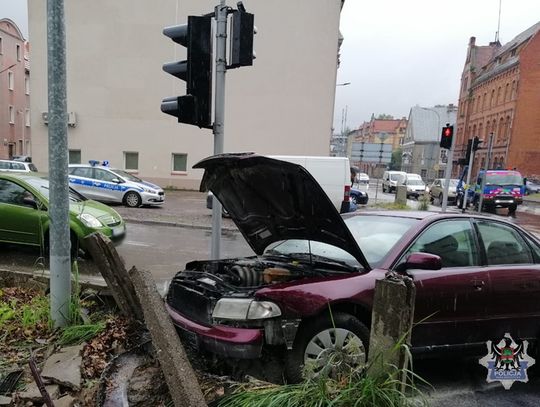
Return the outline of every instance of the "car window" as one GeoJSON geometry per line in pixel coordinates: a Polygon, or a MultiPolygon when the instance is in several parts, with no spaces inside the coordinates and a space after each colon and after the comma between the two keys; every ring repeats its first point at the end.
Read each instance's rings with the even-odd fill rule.
{"type": "Polygon", "coordinates": [[[533,258],[530,249],[523,239],[516,230],[508,226],[499,223],[486,221],[480,221],[476,224],[486,252],[487,264],[490,265],[516,264],[522,264],[533,263],[533,258]]]}
{"type": "Polygon", "coordinates": [[[95,179],[107,182],[113,182],[113,179],[117,179],[117,177],[113,174],[105,170],[96,168],[95,171],[95,179]]]}
{"type": "Polygon", "coordinates": [[[527,242],[528,242],[530,247],[531,247],[535,263],[540,263],[540,245],[535,241],[527,237],[526,238],[527,242]]]}
{"type": "Polygon", "coordinates": [[[92,170],[94,170],[92,168],[88,167],[74,167],[70,168],[70,174],[76,176],[87,178],[93,178],[92,170]]]}
{"type": "Polygon", "coordinates": [[[28,166],[30,170],[30,171],[34,172],[38,172],[37,168],[33,163],[29,163],[31,164],[28,164],[28,166]]]}
{"type": "Polygon", "coordinates": [[[0,162],[0,170],[3,169],[10,169],[10,164],[9,162],[1,161],[0,162]]]}
{"type": "Polygon", "coordinates": [[[20,163],[12,163],[11,166],[12,164],[12,169],[19,170],[25,170],[25,168],[24,164],[20,163]]]}
{"type": "Polygon", "coordinates": [[[0,180],[0,203],[10,204],[15,205],[26,206],[23,202],[24,198],[34,198],[32,194],[28,191],[19,185],[11,181],[7,180],[0,180]]]}
{"type": "Polygon", "coordinates": [[[415,252],[421,252],[434,254],[441,257],[442,267],[466,267],[478,265],[478,253],[474,239],[473,230],[471,224],[468,220],[449,220],[438,222],[430,226],[424,231],[407,251],[403,259],[409,254],[415,252]]]}

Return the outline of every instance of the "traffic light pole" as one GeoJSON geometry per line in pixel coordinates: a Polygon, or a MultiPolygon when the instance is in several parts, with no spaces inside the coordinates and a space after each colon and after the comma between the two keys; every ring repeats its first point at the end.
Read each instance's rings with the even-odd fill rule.
{"type": "MultiPolygon", "coordinates": [[[[226,54],[227,30],[227,21],[228,9],[226,5],[226,0],[220,0],[220,5],[216,6],[215,10],[216,22],[216,68],[215,91],[215,114],[213,127],[214,139],[214,154],[221,154],[224,150],[224,127],[225,105],[226,54]]],[[[220,259],[220,243],[222,223],[222,206],[214,194],[212,206],[212,227],[211,250],[211,259],[220,259]]]]}
{"type": "Polygon", "coordinates": [[[443,213],[447,211],[448,197],[449,186],[451,175],[453,158],[454,146],[454,137],[452,137],[452,141],[447,156],[447,163],[445,173],[445,183],[443,193],[443,200],[441,209],[443,213]]]}

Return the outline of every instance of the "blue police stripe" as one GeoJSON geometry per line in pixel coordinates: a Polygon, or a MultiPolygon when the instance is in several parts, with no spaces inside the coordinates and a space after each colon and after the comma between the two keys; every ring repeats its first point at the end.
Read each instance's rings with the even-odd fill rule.
{"type": "Polygon", "coordinates": [[[69,177],[69,182],[73,184],[85,186],[89,186],[103,189],[119,191],[123,192],[132,189],[136,190],[139,192],[144,192],[144,189],[140,187],[128,186],[122,185],[124,184],[109,183],[101,181],[97,181],[89,180],[74,178],[69,177]]]}

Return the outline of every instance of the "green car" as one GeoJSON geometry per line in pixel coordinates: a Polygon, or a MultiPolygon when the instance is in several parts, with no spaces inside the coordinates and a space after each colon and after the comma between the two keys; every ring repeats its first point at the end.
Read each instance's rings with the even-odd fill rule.
{"type": "MultiPolygon", "coordinates": [[[[47,211],[49,206],[49,182],[46,177],[38,174],[0,172],[0,242],[39,246],[48,248],[48,232],[50,221],[47,211]]],[[[85,250],[83,238],[94,232],[100,232],[117,244],[125,237],[126,231],[125,223],[119,214],[113,209],[103,204],[86,198],[70,188],[69,193],[70,204],[69,209],[69,221],[71,233],[71,240],[72,254],[76,254],[79,248],[85,250]]]]}

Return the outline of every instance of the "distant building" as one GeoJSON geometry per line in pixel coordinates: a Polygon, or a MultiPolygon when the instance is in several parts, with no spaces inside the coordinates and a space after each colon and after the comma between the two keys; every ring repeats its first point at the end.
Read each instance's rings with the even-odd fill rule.
{"type": "MultiPolygon", "coordinates": [[[[362,124],[358,129],[351,131],[349,139],[349,147],[348,155],[350,156],[351,143],[355,142],[376,143],[392,144],[392,151],[399,149],[403,141],[408,120],[404,117],[400,119],[377,119],[372,115],[371,120],[362,124]]],[[[356,162],[351,163],[360,168],[362,172],[368,173],[371,176],[378,176],[382,167],[386,167],[388,164],[380,164],[356,162]]]]}
{"type": "MultiPolygon", "coordinates": [[[[97,0],[66,2],[65,16],[67,40],[67,99],[71,125],[68,129],[69,161],[75,163],[92,159],[109,161],[112,166],[122,168],[165,187],[172,186],[183,189],[198,189],[203,171],[192,168],[195,163],[214,153],[214,137],[211,130],[178,123],[177,119],[160,112],[162,98],[186,95],[186,83],[162,71],[163,63],[185,59],[186,49],[161,34],[164,27],[187,22],[188,16],[213,12],[216,2],[196,0],[160,0],[159,4],[144,0],[97,0]]],[[[224,152],[251,151],[262,154],[328,156],[332,124],[340,37],[339,24],[342,1],[322,0],[313,8],[313,0],[245,2],[248,13],[253,13],[258,31],[253,41],[257,57],[252,66],[227,70],[224,152]]],[[[47,171],[48,131],[42,113],[47,112],[47,84],[46,1],[29,1],[29,34],[32,39],[32,112],[34,161],[40,170],[47,171]]],[[[227,1],[232,6],[237,2],[227,1]]]]}
{"type": "Polygon", "coordinates": [[[439,148],[442,127],[449,123],[453,125],[456,123],[457,110],[457,106],[450,104],[447,106],[424,107],[416,106],[411,108],[407,124],[406,132],[402,146],[402,162],[401,169],[406,172],[420,174],[424,180],[431,180],[444,177],[446,165],[447,150],[439,148]]]}
{"type": "Polygon", "coordinates": [[[30,88],[29,75],[28,44],[25,40],[20,30],[14,22],[9,19],[0,19],[0,159],[8,159],[15,155],[31,155],[30,108],[30,88]]]}
{"type": "Polygon", "coordinates": [[[466,60],[461,80],[454,160],[460,160],[463,166],[468,140],[476,136],[484,140],[475,158],[473,174],[486,165],[488,141],[492,134],[493,146],[490,162],[490,168],[518,168],[525,176],[540,175],[540,80],[540,23],[537,23],[514,38],[503,46],[497,41],[485,46],[476,46],[475,37],[470,38],[466,60]]]}

